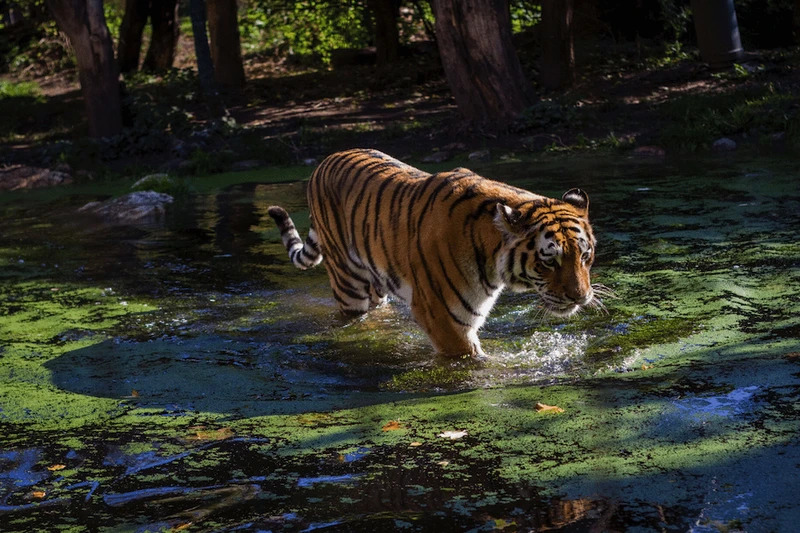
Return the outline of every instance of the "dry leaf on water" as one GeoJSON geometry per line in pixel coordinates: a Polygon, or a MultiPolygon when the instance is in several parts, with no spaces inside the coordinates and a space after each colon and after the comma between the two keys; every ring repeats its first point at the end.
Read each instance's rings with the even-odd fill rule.
{"type": "Polygon", "coordinates": [[[55,464],[50,466],[49,467],[48,465],[47,470],[52,471],[57,471],[62,470],[66,468],[66,465],[62,464],[55,464]]]}
{"type": "Polygon", "coordinates": [[[404,427],[400,422],[396,421],[390,421],[382,427],[382,431],[393,431],[403,429],[404,427]]]}
{"type": "Polygon", "coordinates": [[[199,427],[195,434],[189,437],[190,440],[209,441],[214,441],[223,440],[234,436],[234,433],[232,429],[226,427],[210,430],[200,428],[199,427]]]}
{"type": "Polygon", "coordinates": [[[560,413],[565,412],[563,408],[556,406],[549,405],[537,402],[535,408],[539,412],[551,412],[560,413]]]}
{"type": "Polygon", "coordinates": [[[46,496],[46,492],[44,491],[40,491],[36,490],[38,491],[34,491],[31,493],[33,497],[38,499],[42,499],[46,496]]]}
{"type": "Polygon", "coordinates": [[[443,438],[447,438],[451,440],[455,440],[460,439],[467,435],[469,433],[466,431],[446,431],[437,435],[443,438]]]}

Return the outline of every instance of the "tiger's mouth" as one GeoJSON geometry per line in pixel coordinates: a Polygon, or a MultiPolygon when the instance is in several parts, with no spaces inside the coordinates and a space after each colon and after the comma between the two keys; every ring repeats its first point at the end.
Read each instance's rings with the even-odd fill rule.
{"type": "Polygon", "coordinates": [[[592,290],[583,301],[565,301],[548,293],[540,293],[545,312],[558,317],[566,318],[571,316],[586,309],[591,309],[606,314],[609,312],[600,297],[607,298],[618,298],[613,290],[601,284],[592,284],[592,290]]]}
{"type": "Polygon", "coordinates": [[[582,306],[575,304],[562,304],[558,305],[554,304],[545,304],[544,307],[545,311],[552,315],[563,318],[569,317],[575,314],[580,310],[582,306]]]}

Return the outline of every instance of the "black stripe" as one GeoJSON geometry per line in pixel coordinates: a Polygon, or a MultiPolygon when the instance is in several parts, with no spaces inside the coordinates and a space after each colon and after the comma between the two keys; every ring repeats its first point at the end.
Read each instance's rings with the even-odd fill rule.
{"type": "Polygon", "coordinates": [[[496,268],[496,258],[497,254],[501,248],[501,244],[498,245],[489,257],[487,257],[483,249],[475,239],[474,230],[470,234],[473,252],[478,269],[479,278],[488,296],[489,296],[499,288],[488,278],[487,267],[487,263],[490,258],[492,261],[492,269],[496,268]]]}
{"type": "Polygon", "coordinates": [[[526,252],[521,252],[519,256],[519,260],[520,272],[524,275],[526,271],[525,264],[527,263],[528,257],[528,253],[526,252]]]}
{"type": "Polygon", "coordinates": [[[439,263],[444,277],[448,285],[452,291],[456,296],[466,311],[475,316],[481,316],[471,305],[464,297],[452,281],[451,277],[448,274],[448,272],[440,256],[439,259],[439,263]]]}

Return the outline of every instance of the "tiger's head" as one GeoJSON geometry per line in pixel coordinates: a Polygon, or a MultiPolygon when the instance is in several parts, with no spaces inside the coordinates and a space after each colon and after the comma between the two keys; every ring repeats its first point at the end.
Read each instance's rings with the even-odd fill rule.
{"type": "Polygon", "coordinates": [[[572,189],[564,193],[561,200],[545,199],[535,202],[533,206],[516,209],[502,203],[497,203],[494,224],[503,234],[503,244],[497,260],[498,271],[507,287],[517,292],[535,290],[543,301],[545,310],[555,315],[564,317],[572,315],[585,306],[601,306],[590,281],[590,270],[595,257],[595,240],[588,218],[589,199],[586,193],[580,189],[572,189]]]}

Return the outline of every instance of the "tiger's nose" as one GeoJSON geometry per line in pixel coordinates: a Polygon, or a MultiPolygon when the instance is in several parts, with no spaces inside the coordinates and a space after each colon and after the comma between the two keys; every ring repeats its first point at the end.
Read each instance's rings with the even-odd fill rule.
{"type": "Polygon", "coordinates": [[[568,290],[566,295],[568,299],[578,305],[583,306],[587,304],[592,301],[593,297],[593,291],[590,287],[585,290],[581,289],[573,290],[568,290]]]}

